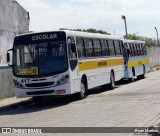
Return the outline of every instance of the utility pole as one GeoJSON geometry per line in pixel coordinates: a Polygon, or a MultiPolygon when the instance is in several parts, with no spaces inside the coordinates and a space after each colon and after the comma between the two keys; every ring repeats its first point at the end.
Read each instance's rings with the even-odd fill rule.
{"type": "Polygon", "coordinates": [[[157,35],[157,43],[159,47],[159,43],[158,32],[158,31],[156,27],[155,28],[157,35]]]}
{"type": "Polygon", "coordinates": [[[123,15],[122,16],[123,21],[124,19],[125,26],[126,36],[126,40],[128,38],[127,25],[126,21],[126,17],[123,15]]]}

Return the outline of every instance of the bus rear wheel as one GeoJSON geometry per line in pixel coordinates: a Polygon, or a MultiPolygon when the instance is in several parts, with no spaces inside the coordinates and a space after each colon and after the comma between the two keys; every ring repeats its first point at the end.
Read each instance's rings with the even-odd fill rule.
{"type": "Polygon", "coordinates": [[[144,74],[140,75],[140,79],[144,79],[146,75],[146,71],[144,65],[143,68],[143,73],[144,74]]]}
{"type": "Polygon", "coordinates": [[[135,78],[135,71],[133,67],[132,70],[132,77],[129,78],[129,82],[131,82],[131,83],[135,81],[134,76],[135,78]]]}
{"type": "Polygon", "coordinates": [[[115,80],[114,73],[112,71],[110,74],[110,82],[109,87],[112,91],[115,87],[115,80]]]}

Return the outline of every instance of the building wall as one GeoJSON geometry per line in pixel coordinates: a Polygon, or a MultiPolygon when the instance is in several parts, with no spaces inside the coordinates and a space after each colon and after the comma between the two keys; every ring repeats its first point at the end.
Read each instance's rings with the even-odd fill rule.
{"type": "Polygon", "coordinates": [[[156,46],[154,47],[148,47],[148,52],[150,60],[150,64],[152,68],[153,67],[160,66],[160,47],[156,46]]]}
{"type": "Polygon", "coordinates": [[[12,77],[12,69],[8,67],[4,66],[3,68],[1,65],[0,70],[0,99],[6,98],[9,97],[15,96],[14,89],[14,87],[12,77]]]}
{"type": "Polygon", "coordinates": [[[29,13],[20,5],[15,1],[17,0],[0,0],[0,64],[6,64],[6,53],[9,48],[12,48],[13,44],[13,40],[16,35],[28,32],[29,30],[29,13]]]}
{"type": "Polygon", "coordinates": [[[13,44],[14,37],[19,34],[25,33],[29,31],[29,13],[20,5],[15,1],[17,0],[0,0],[0,99],[14,96],[14,90],[12,78],[12,69],[8,67],[7,68],[6,57],[6,53],[8,49],[12,48],[13,44]]]}

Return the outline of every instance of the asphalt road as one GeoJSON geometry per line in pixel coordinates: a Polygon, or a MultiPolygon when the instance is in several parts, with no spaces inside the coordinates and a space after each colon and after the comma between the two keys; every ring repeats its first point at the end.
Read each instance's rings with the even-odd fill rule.
{"type": "MultiPolygon", "coordinates": [[[[148,74],[146,78],[141,80],[137,80],[133,83],[123,82],[119,82],[114,90],[103,90],[102,88],[98,88],[88,91],[87,96],[84,100],[76,100],[74,95],[69,97],[65,97],[56,99],[50,99],[41,104],[42,105],[31,104],[25,107],[20,107],[17,109],[7,111],[0,114],[0,127],[147,127],[153,125],[155,125],[160,122],[160,71],[156,71],[148,74]]],[[[110,136],[117,135],[115,136],[124,135],[132,135],[130,134],[77,134],[75,135],[99,135],[106,135],[110,136]]],[[[63,134],[68,136],[69,135],[74,136],[75,134],[63,134]]],[[[62,134],[55,134],[59,136],[62,134]]],[[[38,133],[33,135],[39,135],[38,133]]],[[[52,133],[47,135],[53,135],[52,133]]]]}

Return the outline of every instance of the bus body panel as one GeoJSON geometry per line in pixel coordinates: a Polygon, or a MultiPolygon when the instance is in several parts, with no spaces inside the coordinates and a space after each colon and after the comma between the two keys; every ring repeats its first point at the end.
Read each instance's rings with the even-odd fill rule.
{"type": "MultiPolygon", "coordinates": [[[[128,79],[133,77],[133,68],[135,73],[134,77],[135,76],[139,76],[144,74],[143,71],[144,73],[144,69],[145,67],[145,71],[146,73],[150,71],[149,57],[146,53],[145,55],[129,56],[129,57],[126,64],[125,63],[124,79],[128,79]]],[[[131,46],[134,46],[138,44],[142,44],[145,45],[145,42],[144,41],[132,40],[128,40],[124,39],[126,40],[122,40],[124,45],[125,44],[128,46],[126,47],[133,45],[131,46]],[[130,43],[131,45],[129,45],[130,43]]],[[[137,50],[136,48],[136,53],[138,53],[137,50]]],[[[135,47],[134,48],[135,50],[135,47]]]]}
{"type": "Polygon", "coordinates": [[[15,93],[17,98],[31,97],[42,96],[54,96],[52,95],[56,96],[63,95],[67,95],[71,94],[71,90],[70,85],[69,83],[65,83],[65,84],[58,86],[45,88],[35,89],[27,89],[19,88],[15,88],[15,93]],[[56,92],[45,94],[46,93],[48,92],[46,91],[53,92],[51,91],[56,91],[58,90],[65,90],[65,93],[58,93],[60,94],[54,93],[56,92]],[[44,94],[43,93],[41,92],[44,92],[44,94]],[[34,95],[33,93],[34,91],[34,95]],[[36,93],[37,91],[37,95],[36,93]]]}
{"type": "Polygon", "coordinates": [[[87,77],[88,85],[88,89],[90,89],[99,86],[109,83],[110,83],[110,75],[112,70],[114,71],[115,79],[115,81],[117,81],[121,79],[123,77],[124,73],[124,66],[123,64],[124,62],[122,57],[115,57],[111,58],[107,58],[99,59],[90,60],[83,62],[85,61],[80,61],[81,64],[79,64],[81,76],[84,75],[88,76],[87,77]],[[119,60],[118,64],[117,62],[116,64],[116,60],[119,60]],[[109,62],[112,62],[110,65],[109,62]],[[101,67],[100,65],[101,63],[101,67]],[[104,63],[105,62],[107,63],[104,63]],[[86,64],[83,64],[84,63],[86,64]]]}
{"type": "MultiPolygon", "coordinates": [[[[77,58],[78,62],[76,67],[72,71],[70,66],[69,53],[68,55],[69,50],[67,40],[68,37],[72,37],[74,39],[79,36],[85,38],[94,38],[108,40],[108,39],[113,40],[120,41],[120,38],[115,36],[96,34],[85,33],[81,32],[67,31],[63,31],[66,35],[66,43],[67,49],[68,65],[68,69],[66,72],[55,74],[47,75],[40,77],[25,77],[25,74],[23,77],[19,77],[13,76],[14,82],[22,86],[20,87],[15,87],[16,97],[20,98],[25,97],[45,96],[54,95],[67,95],[76,93],[81,91],[81,83],[82,77],[84,74],[87,78],[87,82],[88,88],[89,89],[103,85],[110,83],[110,77],[111,71],[114,71],[115,81],[117,81],[123,78],[124,76],[124,59],[122,55],[120,56],[112,56],[106,57],[102,56],[100,57],[96,57],[81,59],[77,58]],[[58,84],[58,80],[59,81],[65,77],[67,74],[68,76],[67,80],[66,82],[62,84],[58,84]],[[43,84],[50,84],[50,85],[46,86],[48,85],[43,86],[43,84]],[[51,86],[51,81],[53,83],[51,86]],[[28,86],[25,85],[28,84],[28,86]]],[[[36,40],[43,38],[51,38],[50,41],[51,41],[54,35],[53,36],[47,37],[45,34],[42,38],[41,34],[38,38],[39,33],[35,33],[36,35],[35,37],[31,37],[35,40],[34,43],[36,43],[36,40]]],[[[34,33],[31,34],[34,35],[34,33]]],[[[47,39],[44,40],[47,41],[47,39]]],[[[26,36],[28,35],[23,35],[26,36]]]]}

